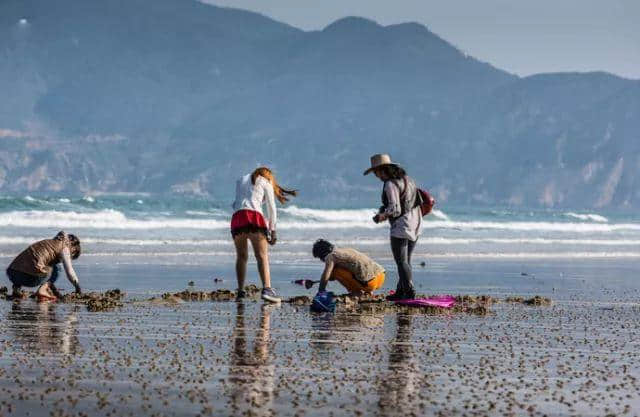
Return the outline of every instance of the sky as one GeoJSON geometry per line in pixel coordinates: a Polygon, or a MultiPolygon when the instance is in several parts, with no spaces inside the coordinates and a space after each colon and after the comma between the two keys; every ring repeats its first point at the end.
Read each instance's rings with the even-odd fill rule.
{"type": "Polygon", "coordinates": [[[640,0],[254,0],[200,0],[206,3],[255,11],[304,30],[320,30],[335,20],[347,16],[366,17],[384,25],[406,22],[419,22],[466,53],[500,68],[522,76],[545,72],[590,71],[607,71],[627,78],[640,79],[640,0]]]}

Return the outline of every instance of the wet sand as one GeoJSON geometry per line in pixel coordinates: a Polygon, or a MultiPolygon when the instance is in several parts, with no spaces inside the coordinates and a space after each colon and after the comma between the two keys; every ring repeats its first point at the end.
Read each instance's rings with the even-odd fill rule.
{"type": "MultiPolygon", "coordinates": [[[[639,415],[640,405],[638,351],[640,328],[637,283],[624,271],[633,272],[633,264],[619,269],[564,265],[566,280],[559,279],[558,265],[538,265],[523,276],[515,264],[491,266],[490,271],[513,270],[513,276],[496,275],[489,291],[481,285],[473,286],[468,264],[445,267],[465,279],[450,280],[450,288],[467,289],[466,295],[489,294],[502,302],[487,304],[487,315],[477,315],[465,311],[439,312],[392,308],[383,303],[358,304],[340,303],[335,314],[311,314],[305,304],[264,305],[261,301],[225,301],[155,302],[147,300],[159,294],[128,293],[121,305],[102,311],[89,311],[84,303],[0,302],[0,415],[60,416],[187,415],[639,415]],[[553,299],[549,306],[503,301],[509,296],[531,297],[531,290],[553,299]],[[622,280],[596,281],[605,269],[622,280]],[[522,282],[510,292],[500,282],[522,282]]],[[[299,287],[286,287],[284,279],[278,284],[293,294],[313,294],[299,287]]],[[[287,278],[305,273],[291,270],[287,278]]],[[[227,281],[218,287],[231,287],[227,281]]]]}
{"type": "Polygon", "coordinates": [[[405,313],[352,312],[342,305],[336,314],[310,314],[305,306],[264,305],[260,302],[191,302],[174,306],[131,303],[110,312],[88,312],[84,306],[67,304],[41,304],[25,301],[18,303],[2,302],[2,353],[0,360],[0,411],[6,415],[272,415],[372,415],[473,414],[526,415],[596,415],[638,413],[638,305],[626,304],[567,303],[533,307],[517,303],[493,304],[487,317],[460,313],[432,315],[416,311],[405,313]]]}

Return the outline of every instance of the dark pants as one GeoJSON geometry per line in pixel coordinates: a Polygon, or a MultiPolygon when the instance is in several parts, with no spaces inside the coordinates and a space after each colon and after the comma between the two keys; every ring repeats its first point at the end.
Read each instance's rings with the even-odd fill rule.
{"type": "Polygon", "coordinates": [[[7,276],[14,286],[34,287],[38,287],[48,281],[54,284],[58,277],[59,271],[59,265],[55,264],[52,268],[52,271],[49,277],[41,277],[29,274],[11,269],[7,269],[6,272],[7,276]]]}
{"type": "Polygon", "coordinates": [[[411,256],[417,241],[413,241],[406,239],[391,237],[391,249],[397,266],[399,279],[397,286],[396,292],[403,294],[412,294],[415,292],[412,279],[411,256]]]}

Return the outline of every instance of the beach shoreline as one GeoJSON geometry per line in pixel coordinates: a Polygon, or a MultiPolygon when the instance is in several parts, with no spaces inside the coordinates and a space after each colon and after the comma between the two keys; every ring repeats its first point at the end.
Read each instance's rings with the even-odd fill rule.
{"type": "MultiPolygon", "coordinates": [[[[311,314],[305,304],[264,305],[261,301],[187,302],[178,304],[125,302],[122,307],[94,313],[76,304],[0,301],[2,355],[0,359],[0,412],[12,415],[86,415],[299,415],[414,415],[429,414],[454,415],[590,415],[621,414],[640,407],[637,359],[638,284],[632,279],[639,270],[632,262],[473,262],[433,263],[423,270],[417,265],[416,284],[433,284],[424,293],[513,295],[550,294],[552,306],[529,306],[519,303],[493,303],[487,315],[456,313],[435,315],[416,312],[351,311],[339,306],[335,314],[311,314]]],[[[119,287],[127,294],[127,300],[148,298],[154,294],[188,289],[190,280],[194,281],[193,291],[233,287],[231,277],[218,284],[205,281],[231,266],[108,265],[83,270],[88,291],[119,287]],[[136,287],[137,281],[146,282],[146,291],[136,287]]],[[[313,294],[290,282],[289,277],[320,272],[320,265],[274,266],[274,282],[285,296],[313,294]]],[[[250,275],[248,283],[256,283],[256,277],[250,275]]]]}
{"type": "MultiPolygon", "coordinates": [[[[98,196],[92,201],[13,201],[0,215],[0,264],[6,265],[31,242],[53,236],[60,230],[76,233],[83,243],[82,256],[74,263],[84,294],[120,289],[124,296],[115,302],[37,303],[32,300],[0,302],[0,415],[58,416],[171,415],[595,415],[635,413],[640,409],[637,362],[639,274],[640,221],[598,213],[448,210],[429,219],[412,258],[416,293],[489,297],[500,300],[473,314],[463,310],[436,311],[389,307],[384,303],[361,307],[339,303],[335,314],[312,314],[307,301],[317,292],[292,283],[298,279],[319,279],[324,264],[311,256],[311,244],[320,237],[365,252],[388,272],[380,296],[395,288],[398,277],[389,246],[388,230],[371,223],[372,210],[326,210],[291,207],[281,210],[278,242],[270,251],[272,286],[285,301],[301,295],[305,302],[268,305],[252,298],[241,303],[212,301],[206,294],[223,289],[235,291],[234,250],[228,228],[230,212],[204,205],[165,206],[162,201],[133,200],[127,204],[98,196]],[[529,299],[535,296],[551,299],[551,305],[528,306],[520,302],[503,302],[508,296],[529,299]],[[187,291],[179,301],[163,299],[162,294],[187,291]],[[207,301],[184,301],[201,295],[207,301]]],[[[250,255],[246,285],[260,285],[254,258],[250,255]]],[[[73,290],[66,279],[56,282],[63,294],[73,290]]],[[[332,281],[327,289],[341,295],[345,290],[332,281]]]]}
{"type": "Polygon", "coordinates": [[[590,415],[619,414],[638,407],[636,354],[632,341],[637,339],[637,305],[561,302],[547,308],[508,303],[493,304],[490,315],[447,314],[443,315],[356,313],[338,310],[335,314],[310,314],[307,307],[267,305],[257,302],[189,302],[177,306],[129,304],[110,312],[90,313],[80,306],[42,304],[26,301],[19,303],[1,302],[4,352],[0,361],[0,390],[15,415],[50,415],[126,415],[276,415],[378,414],[382,415],[441,414],[590,415]]]}

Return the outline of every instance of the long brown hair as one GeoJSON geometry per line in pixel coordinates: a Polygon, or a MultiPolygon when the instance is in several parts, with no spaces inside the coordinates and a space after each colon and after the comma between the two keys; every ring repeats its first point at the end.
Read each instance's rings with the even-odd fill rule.
{"type": "Polygon", "coordinates": [[[255,184],[256,178],[260,176],[268,180],[272,184],[274,191],[274,193],[279,202],[283,204],[290,200],[286,195],[294,196],[298,195],[296,190],[286,189],[280,186],[276,180],[275,177],[270,169],[266,167],[260,167],[253,171],[251,177],[252,183],[255,184]]]}
{"type": "Polygon", "coordinates": [[[377,167],[376,170],[378,170],[383,173],[385,173],[389,180],[390,179],[401,179],[405,176],[407,175],[405,170],[402,168],[396,165],[382,165],[384,166],[377,167]]]}

